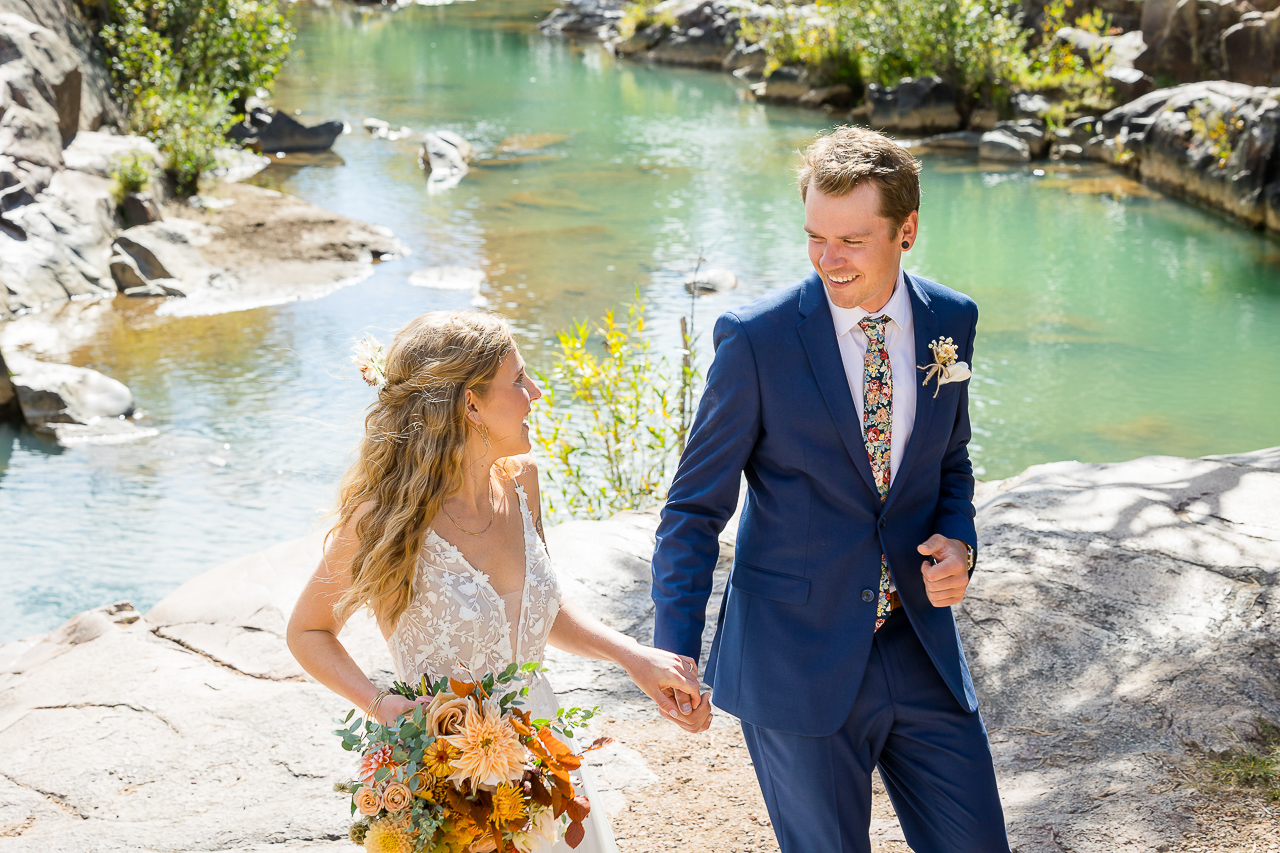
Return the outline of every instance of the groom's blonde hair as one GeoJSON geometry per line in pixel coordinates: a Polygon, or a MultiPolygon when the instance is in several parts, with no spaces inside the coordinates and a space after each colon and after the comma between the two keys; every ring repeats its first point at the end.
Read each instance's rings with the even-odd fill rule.
{"type": "Polygon", "coordinates": [[[342,620],[366,604],[386,624],[394,625],[411,601],[415,571],[427,532],[445,500],[458,493],[463,485],[464,450],[469,428],[465,410],[467,389],[484,398],[503,360],[517,347],[508,323],[498,315],[469,311],[426,313],[409,322],[395,337],[386,355],[385,381],[366,417],[364,437],[355,461],[340,483],[336,524],[329,534],[333,536],[354,517],[359,546],[350,570],[349,589],[334,607],[342,620]]]}
{"type": "Polygon", "coordinates": [[[920,201],[919,162],[904,148],[882,134],[866,129],[849,126],[839,126],[829,133],[818,138],[803,151],[798,180],[802,201],[806,200],[810,185],[833,197],[845,196],[864,183],[870,181],[879,187],[881,201],[880,214],[890,221],[895,229],[900,228],[911,212],[919,209],[920,201]]]}

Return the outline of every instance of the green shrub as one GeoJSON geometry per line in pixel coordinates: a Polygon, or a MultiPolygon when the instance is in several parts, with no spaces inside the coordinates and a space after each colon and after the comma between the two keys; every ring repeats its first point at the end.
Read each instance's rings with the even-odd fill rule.
{"type": "Polygon", "coordinates": [[[114,202],[118,206],[122,203],[127,195],[144,191],[150,184],[152,178],[151,157],[135,152],[123,156],[112,173],[113,182],[111,191],[114,202]]]}
{"type": "Polygon", "coordinates": [[[683,447],[690,422],[697,373],[692,366],[690,337],[685,333],[682,362],[674,363],[655,353],[644,336],[644,308],[633,303],[623,319],[610,311],[594,329],[584,322],[558,336],[559,348],[551,375],[538,374],[545,393],[544,403],[535,408],[531,421],[535,446],[540,450],[550,487],[547,496],[551,514],[602,519],[624,509],[640,509],[661,503],[683,447]]]}
{"type": "Polygon", "coordinates": [[[181,194],[195,193],[200,174],[214,165],[213,148],[225,143],[223,134],[250,93],[271,83],[285,59],[295,34],[274,0],[105,0],[95,3],[84,0],[86,12],[98,20],[116,90],[125,107],[130,131],[153,140],[167,158],[166,171],[181,194]]]}
{"type": "Polygon", "coordinates": [[[748,23],[743,29],[744,38],[765,43],[771,65],[802,64],[817,70],[823,79],[860,79],[892,86],[905,77],[936,75],[955,88],[962,110],[979,98],[990,102],[1020,76],[1026,63],[1025,46],[1029,34],[1020,27],[1017,15],[1007,12],[1003,3],[985,3],[978,0],[832,0],[798,8],[782,0],[771,0],[774,10],[762,21],[748,23]]]}

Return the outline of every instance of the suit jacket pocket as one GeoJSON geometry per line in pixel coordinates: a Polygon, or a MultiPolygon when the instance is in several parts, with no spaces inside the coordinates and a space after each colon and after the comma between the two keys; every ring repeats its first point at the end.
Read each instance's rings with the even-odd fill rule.
{"type": "Polygon", "coordinates": [[[804,605],[807,601],[810,589],[810,583],[808,579],[767,570],[738,562],[734,566],[730,580],[732,587],[746,593],[779,602],[794,605],[804,605]]]}

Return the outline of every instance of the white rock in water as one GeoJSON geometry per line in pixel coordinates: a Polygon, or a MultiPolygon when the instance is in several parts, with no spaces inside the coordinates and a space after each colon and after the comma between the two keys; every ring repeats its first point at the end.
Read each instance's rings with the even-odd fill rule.
{"type": "Polygon", "coordinates": [[[479,290],[486,277],[482,270],[472,268],[451,266],[442,266],[417,270],[410,274],[409,281],[411,285],[435,289],[474,292],[479,290]]]}
{"type": "Polygon", "coordinates": [[[420,164],[428,173],[428,192],[436,192],[455,187],[469,171],[467,164],[470,145],[455,134],[443,132],[443,134],[427,133],[420,153],[420,164]]]}
{"type": "Polygon", "coordinates": [[[711,268],[697,273],[685,280],[685,289],[689,292],[696,295],[726,291],[736,288],[738,282],[735,274],[727,269],[711,268]]]}
{"type": "Polygon", "coordinates": [[[11,356],[8,361],[13,374],[13,386],[18,396],[24,417],[33,427],[54,423],[91,424],[100,419],[113,419],[133,411],[133,399],[130,390],[122,383],[91,369],[39,361],[21,356],[11,356]]]}

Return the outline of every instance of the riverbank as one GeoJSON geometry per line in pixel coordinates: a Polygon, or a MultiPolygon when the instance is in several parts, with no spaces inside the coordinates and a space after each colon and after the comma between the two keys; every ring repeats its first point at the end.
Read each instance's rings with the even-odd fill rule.
{"type": "MultiPolygon", "coordinates": [[[[1205,755],[1232,755],[1262,735],[1263,721],[1280,722],[1280,662],[1274,654],[1280,582],[1273,555],[1280,540],[1274,509],[1280,501],[1280,447],[1254,453],[1199,459],[1152,457],[1105,466],[1067,462],[1037,466],[1010,480],[982,483],[977,498],[982,561],[965,602],[956,609],[992,744],[1013,844],[1018,851],[1192,851],[1212,836],[1218,851],[1242,851],[1280,826],[1260,794],[1215,792],[1202,768],[1205,755]]],[[[341,798],[329,789],[347,765],[328,722],[348,709],[301,672],[283,644],[284,621],[318,555],[319,537],[312,536],[221,567],[182,586],[144,615],[123,603],[82,614],[52,633],[0,646],[0,748],[8,758],[0,780],[0,836],[11,851],[156,849],[237,851],[346,849],[341,798]]],[[[673,831],[685,845],[774,850],[732,721],[722,715],[712,732],[686,741],[654,721],[648,702],[612,667],[555,654],[548,659],[562,702],[602,705],[623,742],[600,756],[597,774],[624,853],[657,850],[673,831]],[[689,818],[692,799],[707,805],[689,818]]],[[[567,596],[643,642],[649,639],[648,561],[657,514],[648,512],[550,527],[548,541],[567,596]]],[[[343,635],[357,662],[385,682],[390,661],[371,621],[359,616],[343,635]]],[[[877,798],[877,851],[903,851],[900,830],[877,798]]],[[[725,537],[710,612],[715,612],[732,558],[732,537],[725,537]]]]}
{"type": "MultiPolygon", "coordinates": [[[[777,63],[761,35],[782,12],[747,0],[671,0],[656,4],[608,0],[567,0],[539,25],[545,35],[601,40],[617,56],[640,62],[724,71],[749,82],[745,97],[772,104],[821,110],[843,122],[867,126],[898,137],[915,150],[1013,164],[1052,160],[1103,162],[1168,194],[1229,217],[1248,228],[1280,235],[1280,112],[1274,107],[1280,100],[1280,50],[1280,12],[1269,3],[1216,4],[1197,19],[1192,5],[1156,0],[1103,4],[1082,3],[1073,13],[1105,13],[1116,26],[1107,34],[1067,26],[1036,36],[1061,43],[1066,58],[1080,56],[1080,73],[1096,76],[1086,97],[1072,91],[1085,83],[1065,81],[1040,90],[1012,91],[1004,104],[964,97],[952,83],[937,77],[904,78],[895,86],[837,80],[818,65],[777,63]]],[[[810,29],[819,42],[827,38],[819,7],[804,7],[795,26],[810,29]]],[[[1024,20],[1041,28],[1045,3],[1023,3],[1024,20]]]]}
{"type": "Polygon", "coordinates": [[[146,298],[190,298],[158,310],[178,314],[214,313],[322,295],[368,275],[372,262],[395,257],[403,251],[389,231],[339,216],[276,192],[233,184],[264,168],[269,159],[233,149],[219,150],[219,167],[209,176],[211,188],[192,202],[175,199],[163,179],[151,180],[151,193],[138,200],[121,196],[115,175],[127,160],[158,176],[164,163],[155,145],[143,138],[119,135],[120,107],[113,101],[107,75],[86,25],[66,0],[4,0],[0,7],[0,42],[7,46],[2,63],[14,95],[0,106],[0,322],[65,300],[122,294],[146,298]]]}

